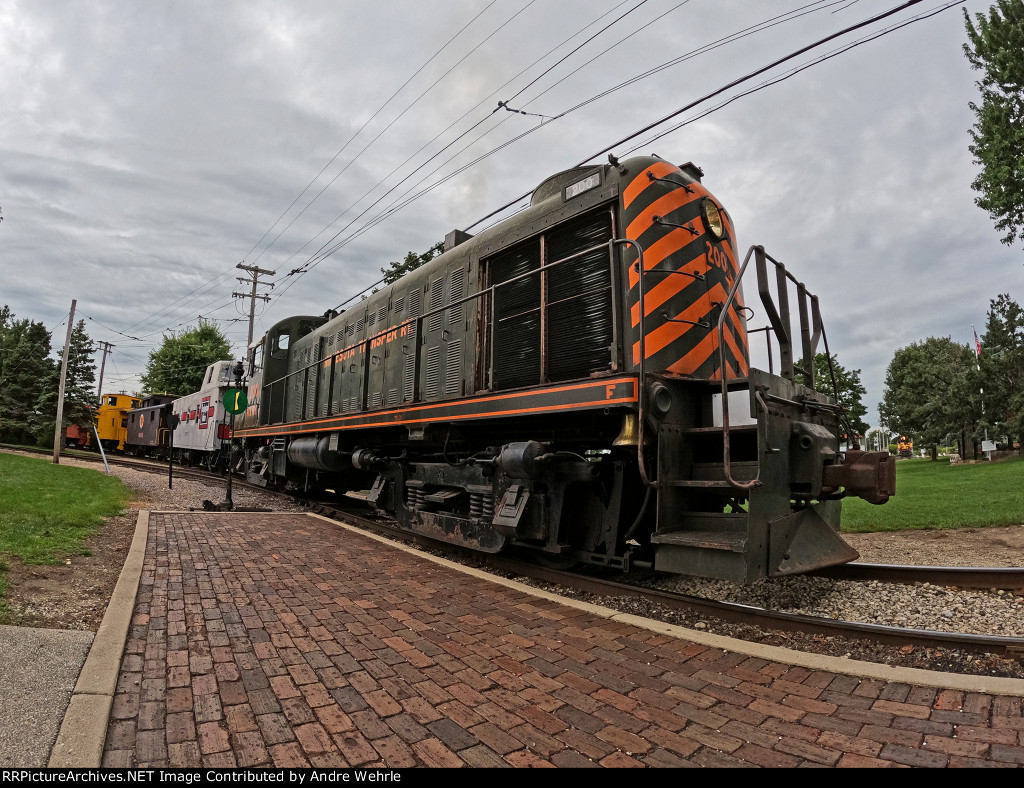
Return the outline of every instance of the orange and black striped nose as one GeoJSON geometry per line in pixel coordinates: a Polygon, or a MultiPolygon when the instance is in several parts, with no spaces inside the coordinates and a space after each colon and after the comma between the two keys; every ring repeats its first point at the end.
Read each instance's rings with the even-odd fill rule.
{"type": "MultiPolygon", "coordinates": [[[[644,250],[643,295],[643,317],[640,313],[641,275],[634,264],[629,267],[629,303],[633,339],[633,365],[640,364],[641,343],[647,371],[664,371],[716,380],[722,374],[717,327],[720,313],[738,272],[732,226],[727,213],[719,210],[724,225],[720,239],[709,231],[704,216],[705,201],[715,200],[702,185],[687,178],[679,168],[667,162],[656,162],[637,174],[621,192],[625,237],[638,242],[644,250]]],[[[746,376],[750,362],[742,296],[738,292],[725,318],[725,372],[729,377],[746,376]]]]}

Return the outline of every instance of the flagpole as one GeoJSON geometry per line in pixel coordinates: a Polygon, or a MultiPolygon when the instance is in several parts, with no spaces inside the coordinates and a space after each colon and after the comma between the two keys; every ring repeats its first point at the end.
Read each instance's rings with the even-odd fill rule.
{"type": "MultiPolygon", "coordinates": [[[[981,345],[974,325],[972,323],[972,331],[974,335],[976,356],[976,362],[979,373],[979,380],[981,371],[980,366],[981,345]]],[[[981,397],[981,407],[983,418],[985,417],[984,398],[983,386],[979,385],[979,389],[981,397]]],[[[987,422],[984,431],[984,440],[987,445],[988,442],[987,422]]],[[[991,461],[991,450],[985,450],[986,460],[991,461]]]]}

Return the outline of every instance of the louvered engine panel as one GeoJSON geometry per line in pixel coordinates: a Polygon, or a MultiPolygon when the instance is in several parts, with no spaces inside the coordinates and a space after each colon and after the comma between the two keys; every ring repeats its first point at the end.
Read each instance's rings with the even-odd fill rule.
{"type": "MultiPolygon", "coordinates": [[[[586,255],[555,266],[547,274],[547,309],[546,332],[547,360],[546,376],[548,380],[557,381],[588,376],[593,373],[608,370],[611,364],[613,335],[610,258],[608,246],[602,246],[586,255]]],[[[581,219],[552,233],[547,237],[547,258],[550,263],[592,247],[607,243],[612,234],[611,218],[607,211],[581,219]]]]}
{"type": "Polygon", "coordinates": [[[316,417],[316,402],[318,385],[318,377],[320,370],[321,349],[318,342],[307,351],[309,360],[306,364],[313,364],[304,375],[305,400],[303,414],[303,419],[310,419],[316,417]]]}
{"type": "Polygon", "coordinates": [[[410,351],[404,356],[403,369],[403,391],[402,398],[403,402],[408,402],[412,401],[414,396],[415,374],[415,351],[410,351]]]}
{"type": "Polygon", "coordinates": [[[449,309],[447,320],[448,325],[457,325],[462,321],[463,315],[463,305],[458,303],[464,296],[465,270],[461,268],[452,271],[450,279],[450,290],[448,304],[457,304],[449,309]]]}
{"type": "Polygon", "coordinates": [[[444,392],[446,397],[460,396],[463,392],[462,387],[462,340],[450,340],[446,345],[445,353],[444,392]]]}
{"type": "MultiPolygon", "coordinates": [[[[539,275],[533,275],[496,289],[494,293],[493,360],[492,388],[503,389],[540,383],[540,286],[539,275]]],[[[532,241],[499,254],[488,261],[490,282],[497,285],[540,267],[540,241],[532,241]]]]}
{"type": "Polygon", "coordinates": [[[427,330],[432,332],[440,328],[442,324],[443,315],[441,311],[434,312],[434,310],[439,310],[443,303],[444,279],[443,276],[431,281],[430,286],[430,291],[429,306],[427,311],[432,313],[427,319],[428,326],[427,330]]]}
{"type": "Polygon", "coordinates": [[[426,360],[425,381],[424,395],[426,399],[431,399],[436,397],[440,389],[441,365],[441,349],[438,345],[428,348],[426,360]]]}

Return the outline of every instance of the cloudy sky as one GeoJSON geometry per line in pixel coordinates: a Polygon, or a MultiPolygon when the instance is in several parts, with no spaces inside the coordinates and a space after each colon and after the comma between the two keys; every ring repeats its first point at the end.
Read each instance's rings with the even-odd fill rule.
{"type": "MultiPolygon", "coordinates": [[[[275,272],[270,302],[259,304],[256,332],[293,313],[319,314],[379,280],[380,268],[477,221],[560,170],[594,158],[606,147],[743,77],[834,33],[904,5],[903,0],[328,0],[122,3],[0,0],[0,297],[19,317],[43,321],[61,346],[72,298],[93,340],[116,346],[106,365],[104,391],[135,390],[148,355],[168,333],[216,319],[241,356],[248,330],[248,301],[236,300],[240,262],[275,272]],[[499,100],[522,112],[495,111],[499,100]]],[[[1022,250],[1005,247],[969,188],[976,171],[968,147],[976,79],[963,55],[963,12],[986,12],[989,0],[925,0],[798,56],[613,149],[622,158],[633,150],[703,167],[704,181],[733,215],[742,249],[759,242],[820,296],[830,347],[845,367],[860,370],[872,424],[894,350],[932,335],[972,343],[972,323],[982,334],[990,299],[1003,292],[1024,300],[1022,250]]]]}

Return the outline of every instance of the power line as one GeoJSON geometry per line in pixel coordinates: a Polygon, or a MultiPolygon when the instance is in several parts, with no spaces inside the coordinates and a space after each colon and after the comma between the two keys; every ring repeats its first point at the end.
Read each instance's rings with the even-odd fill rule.
{"type": "MultiPolygon", "coordinates": [[[[609,152],[648,131],[730,89],[737,86],[836,38],[898,13],[923,1],[924,0],[909,0],[902,5],[855,24],[829,35],[786,55],[715,90],[632,133],[626,137],[585,158],[575,166],[581,166],[595,158],[609,152]]],[[[509,208],[529,196],[529,191],[488,214],[465,228],[466,231],[509,208]]],[[[965,0],[954,0],[941,10],[965,2],[965,0]]],[[[564,117],[564,113],[557,117],[564,117]]]]}
{"type": "MultiPolygon", "coordinates": [[[[489,4],[468,22],[414,72],[360,127],[344,144],[334,156],[307,185],[249,251],[246,258],[252,253],[288,212],[330,166],[374,119],[434,60],[498,0],[492,0],[489,4]]],[[[316,195],[307,204],[256,258],[257,261],[305,211],[314,202],[332,185],[363,152],[378,139],[380,134],[366,146],[316,195]]],[[[426,94],[421,94],[394,119],[384,130],[385,131],[395,122],[406,114],[426,94]]],[[[506,21],[498,29],[505,27],[506,21]]],[[[531,0],[530,5],[536,1],[531,0]]]]}
{"type": "MultiPolygon", "coordinates": [[[[488,10],[497,0],[493,0],[488,5],[475,16],[454,35],[439,49],[429,58],[394,92],[390,98],[381,105],[378,109],[342,147],[335,155],[297,196],[268,230],[263,235],[250,250],[250,255],[288,212],[308,190],[312,185],[320,176],[341,154],[358,135],[394,98],[398,96],[405,87],[453,42],[474,22],[488,10]]],[[[191,295],[196,294],[198,295],[215,287],[226,279],[230,275],[230,271],[220,274],[176,300],[159,312],[141,321],[129,326],[129,330],[136,326],[154,322],[155,319],[166,313],[177,304],[191,295]]],[[[326,187],[303,209],[302,213],[320,196],[327,187],[326,187]]],[[[411,106],[406,108],[399,116],[400,117],[411,108],[411,106]]],[[[190,303],[196,299],[192,298],[184,303],[190,303]]],[[[537,0],[531,0],[530,5],[537,0]]],[[[329,187],[333,181],[327,185],[329,187]]]]}
{"type": "MultiPolygon", "coordinates": [[[[395,186],[386,192],[372,204],[340,230],[327,242],[320,247],[314,254],[309,257],[304,265],[290,272],[288,276],[305,273],[327,257],[331,255],[349,242],[377,224],[385,220],[404,207],[438,186],[449,180],[483,160],[536,131],[538,127],[532,128],[505,142],[437,181],[411,197],[407,197],[414,189],[425,181],[432,175],[437,172],[459,155],[481,139],[496,129],[495,127],[482,134],[470,143],[466,145],[457,153],[444,162],[407,189],[404,194],[395,201],[387,208],[354,233],[333,246],[330,246],[331,242],[335,240],[350,227],[385,197],[395,190],[395,186]]],[[[814,6],[820,6],[823,0],[816,0],[816,2],[811,3],[784,14],[773,17],[751,28],[746,28],[731,36],[700,48],[696,52],[699,54],[708,51],[717,47],[751,34],[751,31],[758,32],[755,28],[764,29],[780,22],[777,21],[785,17],[796,18],[810,12],[805,10],[814,6]]],[[[588,65],[604,55],[627,40],[641,30],[665,16],[664,13],[635,31],[624,37],[614,44],[593,57],[581,67],[588,65]]],[[[468,130],[460,135],[454,140],[450,142],[424,162],[416,169],[420,169],[457,141],[462,138],[470,131],[474,128],[478,127],[484,121],[480,121],[468,130]]],[[[580,108],[589,102],[583,102],[559,114],[556,118],[562,117],[570,112],[580,108]]],[[[680,3],[669,10],[666,14],[677,9],[686,3],[685,2],[680,3]]],[[[488,215],[485,219],[490,217],[510,206],[507,205],[497,211],[488,215]]],[[[393,170],[391,174],[413,158],[411,157],[393,170]]],[[[825,5],[824,8],[834,5],[843,0],[834,0],[834,2],[825,5]]],[[[519,202],[530,194],[528,193],[518,198],[513,202],[519,202]]],[[[294,280],[284,287],[286,288],[281,293],[286,292],[294,282],[294,280]]],[[[544,90],[540,95],[543,95],[552,89],[553,85],[544,90]]],[[[390,174],[376,184],[379,186],[390,176],[390,174]]],[[[559,46],[552,49],[546,54],[550,54],[562,45],[561,43],[559,46]]],[[[564,41],[563,44],[570,40],[578,34],[575,34],[564,41]]],[[[336,221],[346,214],[347,210],[334,220],[336,221]]],[[[593,41],[597,35],[589,37],[587,41],[593,41]]],[[[648,73],[641,75],[635,79],[651,75],[648,73]]],[[[528,104],[536,100],[539,96],[529,101],[528,104]]],[[[481,222],[477,222],[469,226],[472,227],[481,222]]],[[[371,188],[364,196],[372,192],[371,188]]],[[[549,73],[552,69],[548,69],[545,73],[549,73]]],[[[611,25],[604,27],[605,31],[611,25]]],[[[539,60],[530,65],[536,65],[539,60]]],[[[520,75],[526,71],[520,71],[520,75]]],[[[652,69],[651,74],[656,72],[652,69]]],[[[578,47],[573,51],[578,51],[578,47]]],[[[560,84],[561,80],[556,84],[560,84]]]]}

